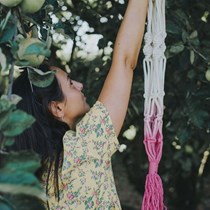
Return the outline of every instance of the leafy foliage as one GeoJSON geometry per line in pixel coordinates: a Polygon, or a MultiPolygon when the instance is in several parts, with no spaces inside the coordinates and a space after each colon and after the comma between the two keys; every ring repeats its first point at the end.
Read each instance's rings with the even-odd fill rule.
{"type": "Polygon", "coordinates": [[[34,118],[31,116],[20,110],[15,109],[15,103],[14,105],[11,101],[4,99],[0,99],[0,116],[1,120],[0,125],[0,130],[1,134],[5,137],[13,137],[18,135],[22,133],[26,128],[30,127],[33,122],[34,122],[34,118]]]}
{"type": "Polygon", "coordinates": [[[44,88],[45,87],[49,86],[53,81],[54,77],[55,71],[49,71],[44,73],[40,70],[32,67],[28,67],[27,70],[28,70],[28,74],[29,78],[33,85],[44,88]]]}
{"type": "Polygon", "coordinates": [[[12,9],[0,5],[1,15],[0,32],[0,52],[1,58],[0,63],[1,83],[4,83],[1,87],[5,88],[1,93],[6,93],[6,89],[7,87],[7,95],[2,95],[0,99],[0,196],[0,209],[15,209],[26,210],[30,204],[30,209],[45,209],[43,203],[46,198],[45,194],[42,189],[39,181],[35,175],[35,172],[40,168],[40,160],[38,156],[31,152],[8,153],[5,149],[7,146],[11,146],[14,142],[14,137],[20,134],[34,123],[35,119],[31,116],[21,110],[17,109],[16,104],[22,99],[19,97],[11,94],[12,84],[14,73],[14,64],[21,66],[30,65],[28,68],[29,73],[29,77],[34,85],[41,87],[45,87],[51,84],[54,78],[54,73],[50,72],[44,73],[37,69],[32,67],[38,65],[43,61],[45,57],[50,55],[51,38],[48,35],[45,42],[38,39],[39,38],[34,36],[37,35],[38,31],[34,30],[33,37],[29,35],[28,27],[31,23],[27,20],[27,16],[25,14],[21,14],[20,8],[16,7],[12,9]],[[7,79],[9,84],[5,86],[4,80],[7,79]],[[7,73],[9,69],[9,75],[7,73]]]}
{"type": "Polygon", "coordinates": [[[1,165],[0,173],[1,171],[0,180],[1,191],[5,193],[6,193],[8,198],[13,200],[14,199],[21,194],[23,195],[27,195],[25,199],[29,199],[28,197],[32,196],[36,196],[38,198],[45,199],[44,191],[43,193],[42,191],[39,182],[33,173],[40,167],[39,158],[37,155],[27,152],[23,152],[19,153],[10,153],[9,157],[7,154],[2,155],[1,161],[1,165]],[[11,194],[14,196],[9,196],[9,194],[11,194]]]}
{"type": "MultiPolygon", "coordinates": [[[[210,115],[210,84],[205,75],[210,66],[210,2],[203,0],[167,0],[166,5],[167,31],[168,35],[166,40],[167,48],[166,55],[168,59],[166,75],[165,92],[164,139],[164,149],[162,161],[160,167],[160,171],[165,189],[166,202],[169,209],[190,210],[196,209],[201,202],[201,197],[204,196],[203,186],[207,183],[209,174],[209,163],[210,115]]],[[[1,72],[5,75],[8,69],[12,70],[13,64],[18,60],[17,53],[20,48],[19,44],[21,39],[36,38],[42,40],[43,45],[31,44],[26,50],[27,55],[34,54],[36,59],[37,55],[49,56],[49,48],[51,53],[48,59],[50,63],[71,71],[71,76],[84,83],[84,88],[91,106],[97,98],[111,64],[113,45],[127,2],[111,0],[107,1],[99,0],[68,0],[62,1],[46,0],[44,5],[38,12],[28,15],[21,13],[19,6],[11,9],[0,6],[0,15],[1,19],[0,28],[0,64],[1,72]],[[93,55],[85,49],[89,39],[97,33],[98,38],[95,44],[98,49],[97,54],[93,55]],[[67,43],[71,43],[71,47],[66,47],[67,43]],[[85,41],[84,36],[89,36],[85,41]]],[[[134,76],[134,80],[128,112],[119,140],[128,145],[128,149],[123,155],[124,163],[131,181],[135,185],[139,192],[143,194],[145,177],[147,171],[148,163],[142,142],[143,136],[143,87],[142,54],[141,52],[138,66],[134,76]],[[134,141],[128,141],[124,132],[129,129],[131,125],[135,127],[134,141]]],[[[12,143],[11,139],[30,125],[34,121],[31,117],[16,109],[14,103],[5,99],[0,100],[0,118],[1,144],[12,143]],[[21,121],[18,126],[17,120],[21,121]]],[[[49,85],[54,75],[49,73],[43,74],[38,71],[35,65],[29,72],[32,83],[42,87],[49,85]]],[[[27,166],[32,165],[33,170],[25,170],[20,163],[24,158],[17,162],[13,162],[15,157],[11,155],[5,170],[7,171],[17,165],[20,169],[20,173],[28,174],[29,186],[34,180],[32,174],[38,166],[34,161],[24,162],[27,166]]],[[[8,195],[0,200],[0,208],[10,209],[14,208],[8,202],[10,192],[4,192],[8,195]]],[[[35,206],[36,205],[28,195],[26,204],[21,203],[22,207],[17,209],[25,209],[29,201],[35,206]]],[[[23,197],[18,194],[13,201],[15,206],[23,197]]],[[[1,94],[6,81],[0,79],[1,94]]],[[[18,63],[23,66],[29,66],[27,60],[18,63]]]]}

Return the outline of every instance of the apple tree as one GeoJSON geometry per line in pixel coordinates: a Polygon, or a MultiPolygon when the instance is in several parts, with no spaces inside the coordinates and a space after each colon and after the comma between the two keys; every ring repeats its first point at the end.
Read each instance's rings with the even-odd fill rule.
{"type": "MultiPolygon", "coordinates": [[[[26,129],[31,126],[35,119],[31,116],[21,110],[17,109],[16,105],[21,99],[19,96],[12,94],[12,85],[14,77],[17,73],[17,67],[30,66],[29,74],[33,83],[39,81],[39,85],[48,85],[48,80],[49,75],[40,75],[39,71],[36,67],[40,65],[44,60],[44,59],[50,55],[51,35],[48,33],[43,37],[39,30],[40,25],[34,20],[33,15],[43,10],[46,18],[48,15],[48,10],[44,7],[46,2],[42,0],[33,1],[29,0],[0,0],[0,75],[1,88],[0,107],[0,191],[0,209],[27,209],[30,204],[30,209],[45,209],[41,201],[47,199],[41,187],[38,179],[36,178],[35,173],[40,166],[40,161],[38,156],[30,152],[7,152],[6,148],[14,143],[14,137],[20,134],[26,129]]],[[[46,24],[46,30],[48,29],[46,24]]]]}

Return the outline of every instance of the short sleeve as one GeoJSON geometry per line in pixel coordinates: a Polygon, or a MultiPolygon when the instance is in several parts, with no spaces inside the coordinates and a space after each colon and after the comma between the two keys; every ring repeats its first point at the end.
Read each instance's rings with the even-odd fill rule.
{"type": "Polygon", "coordinates": [[[119,149],[119,144],[113,125],[112,121],[107,109],[105,107],[101,102],[97,101],[91,109],[85,115],[77,125],[76,128],[76,132],[72,131],[67,131],[63,138],[63,145],[64,149],[63,158],[63,172],[67,170],[68,171],[84,163],[85,162],[98,159],[102,161],[110,160],[112,155],[119,149]]]}

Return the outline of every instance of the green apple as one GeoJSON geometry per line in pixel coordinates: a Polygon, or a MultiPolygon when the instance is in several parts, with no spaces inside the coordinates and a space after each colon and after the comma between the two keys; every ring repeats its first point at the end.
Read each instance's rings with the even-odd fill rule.
{"type": "Polygon", "coordinates": [[[210,69],[208,69],[205,74],[206,79],[209,81],[210,81],[210,69]]]}
{"type": "Polygon", "coordinates": [[[0,3],[5,6],[8,7],[14,7],[21,3],[23,1],[21,0],[0,0],[0,3]]]}
{"type": "Polygon", "coordinates": [[[45,1],[46,0],[22,0],[21,7],[22,11],[25,13],[33,14],[34,13],[40,10],[43,5],[45,1]]]}
{"type": "Polygon", "coordinates": [[[35,38],[25,38],[27,39],[22,39],[19,44],[19,48],[17,52],[18,59],[16,63],[16,65],[21,66],[21,61],[27,61],[29,66],[38,66],[44,61],[45,57],[44,55],[29,54],[25,54],[25,50],[32,44],[38,44],[42,43],[39,39],[35,38]]]}

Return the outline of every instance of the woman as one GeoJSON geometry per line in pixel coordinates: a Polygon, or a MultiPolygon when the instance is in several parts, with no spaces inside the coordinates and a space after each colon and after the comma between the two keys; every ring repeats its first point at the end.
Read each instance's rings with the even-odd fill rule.
{"type": "Polygon", "coordinates": [[[42,159],[42,169],[40,172],[45,189],[48,196],[48,208],[52,210],[65,209],[77,210],[94,209],[106,210],[111,209],[121,209],[114,182],[111,165],[111,157],[115,151],[119,148],[117,137],[121,129],[127,110],[130,94],[133,76],[133,70],[135,69],[142,40],[144,29],[147,6],[147,0],[129,0],[125,15],[118,33],[115,44],[112,64],[97,102],[90,108],[82,91],[83,85],[80,83],[71,79],[66,73],[57,67],[51,66],[39,67],[44,71],[51,70],[56,71],[53,83],[48,88],[39,88],[32,85],[28,79],[26,71],[14,82],[14,93],[22,96],[23,100],[19,103],[19,107],[32,114],[36,119],[36,123],[16,139],[16,149],[31,149],[41,155],[42,159]]]}

